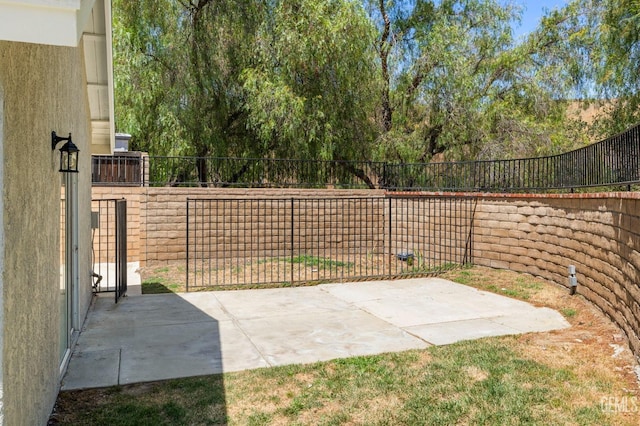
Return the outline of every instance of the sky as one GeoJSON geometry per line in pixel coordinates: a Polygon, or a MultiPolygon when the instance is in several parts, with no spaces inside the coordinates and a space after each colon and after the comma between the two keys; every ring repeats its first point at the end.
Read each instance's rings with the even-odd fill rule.
{"type": "Polygon", "coordinates": [[[516,0],[515,2],[523,6],[522,22],[520,26],[515,28],[515,37],[519,38],[530,32],[536,28],[542,17],[545,13],[545,10],[559,9],[569,2],[566,0],[516,0]]]}

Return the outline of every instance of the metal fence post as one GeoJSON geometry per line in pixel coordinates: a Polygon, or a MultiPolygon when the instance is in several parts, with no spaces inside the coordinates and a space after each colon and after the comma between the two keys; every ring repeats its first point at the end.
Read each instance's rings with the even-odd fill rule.
{"type": "Polygon", "coordinates": [[[393,258],[392,251],[392,202],[393,198],[389,196],[388,201],[388,254],[387,258],[388,264],[388,275],[391,276],[392,265],[391,263],[393,258]]]}
{"type": "Polygon", "coordinates": [[[290,240],[291,246],[290,251],[291,249],[290,255],[291,263],[290,261],[291,273],[291,283],[293,286],[294,280],[294,238],[295,240],[294,232],[295,228],[294,223],[294,209],[295,199],[291,198],[290,202],[291,214],[291,235],[290,240]]]}
{"type": "Polygon", "coordinates": [[[190,229],[189,225],[190,221],[190,200],[191,199],[187,198],[186,205],[186,291],[189,292],[189,275],[190,269],[189,271],[190,257],[190,229]]]}

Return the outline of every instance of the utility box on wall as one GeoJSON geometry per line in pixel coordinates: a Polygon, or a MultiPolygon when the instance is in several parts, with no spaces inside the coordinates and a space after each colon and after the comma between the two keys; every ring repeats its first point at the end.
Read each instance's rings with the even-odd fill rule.
{"type": "Polygon", "coordinates": [[[97,211],[92,211],[91,214],[91,229],[97,229],[100,227],[99,212],[97,211]]]}

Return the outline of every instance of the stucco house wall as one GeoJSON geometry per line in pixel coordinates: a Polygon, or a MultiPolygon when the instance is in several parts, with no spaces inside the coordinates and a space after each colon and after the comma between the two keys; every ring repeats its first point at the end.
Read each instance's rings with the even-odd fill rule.
{"type": "Polygon", "coordinates": [[[70,131],[79,150],[79,298],[78,311],[80,318],[84,318],[91,299],[90,268],[90,159],[89,150],[90,136],[88,104],[84,79],[82,47],[58,47],[16,42],[0,41],[0,101],[2,105],[0,140],[4,184],[2,196],[3,212],[4,252],[0,254],[4,265],[1,282],[3,303],[2,340],[2,404],[0,424],[15,425],[45,425],[58,393],[61,373],[60,352],[60,254],[61,175],[59,169],[59,152],[51,150],[51,130],[65,137],[70,131]]]}

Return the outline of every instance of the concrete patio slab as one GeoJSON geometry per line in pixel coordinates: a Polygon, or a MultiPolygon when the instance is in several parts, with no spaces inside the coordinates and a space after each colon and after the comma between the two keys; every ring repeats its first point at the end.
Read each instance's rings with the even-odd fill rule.
{"type": "Polygon", "coordinates": [[[314,287],[128,296],[115,305],[110,294],[96,298],[79,338],[62,385],[62,389],[79,389],[226,372],[297,363],[309,363],[339,358],[425,348],[434,344],[448,344],[467,339],[559,329],[569,327],[565,319],[555,311],[436,278],[318,285],[314,287]]]}
{"type": "Polygon", "coordinates": [[[532,332],[543,332],[557,329],[556,312],[549,308],[543,307],[535,310],[524,310],[519,312],[515,312],[509,315],[505,315],[492,319],[493,322],[500,324],[507,325],[517,330],[521,333],[532,332]]]}
{"type": "Polygon", "coordinates": [[[119,383],[120,363],[120,355],[121,349],[117,348],[113,349],[90,349],[74,353],[73,358],[73,368],[68,368],[64,380],[63,389],[94,388],[112,386],[119,383]]]}
{"type": "MultiPolygon", "coordinates": [[[[322,286],[298,287],[286,289],[279,288],[273,289],[261,289],[215,292],[215,297],[230,315],[237,319],[259,319],[274,316],[321,313],[327,314],[346,310],[350,308],[349,303],[340,299],[329,293],[321,290],[322,286]]],[[[199,299],[198,293],[189,293],[185,299],[197,303],[196,299],[199,299]]]]}
{"type": "Polygon", "coordinates": [[[288,315],[281,313],[277,316],[239,321],[239,326],[247,333],[270,365],[283,365],[299,363],[309,363],[339,358],[424,348],[429,344],[382,320],[360,310],[348,309],[341,311],[288,315]]]}
{"type": "Polygon", "coordinates": [[[362,287],[330,284],[324,287],[328,292],[341,299],[347,300],[362,309],[399,327],[410,327],[423,324],[432,324],[492,317],[513,316],[519,317],[525,312],[529,313],[524,319],[525,327],[530,326],[530,322],[549,315],[541,315],[528,303],[436,278],[425,280],[401,280],[390,282],[381,282],[371,289],[362,287]]]}
{"type": "MultiPolygon", "coordinates": [[[[109,291],[114,292],[116,285],[116,263],[94,263],[92,272],[94,272],[102,277],[99,286],[100,291],[104,292],[109,291]]],[[[139,273],[140,265],[138,261],[127,263],[127,294],[132,295],[141,295],[141,278],[139,273]]]]}

